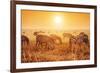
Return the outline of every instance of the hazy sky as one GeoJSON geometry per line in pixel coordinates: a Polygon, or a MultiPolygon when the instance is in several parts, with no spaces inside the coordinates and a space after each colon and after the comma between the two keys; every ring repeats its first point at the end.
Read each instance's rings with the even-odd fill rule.
{"type": "Polygon", "coordinates": [[[21,11],[22,15],[22,29],[35,29],[33,28],[38,29],[45,29],[60,30],[81,30],[79,29],[85,30],[89,29],[90,25],[90,14],[88,13],[82,13],[68,12],[57,12],[43,11],[39,11],[27,10],[23,10],[21,11]]]}

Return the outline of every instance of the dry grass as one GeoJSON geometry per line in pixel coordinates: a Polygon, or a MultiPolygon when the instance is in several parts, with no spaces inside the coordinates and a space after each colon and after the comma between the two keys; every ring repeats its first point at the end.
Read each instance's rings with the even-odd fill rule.
{"type": "Polygon", "coordinates": [[[89,59],[89,48],[81,50],[79,50],[81,51],[76,54],[72,53],[69,47],[67,46],[69,45],[63,44],[62,45],[58,45],[60,46],[55,45],[55,49],[51,50],[43,49],[42,48],[38,50],[39,49],[36,49],[33,45],[30,50],[28,47],[26,52],[23,53],[25,53],[25,57],[22,57],[22,62],[26,63],[27,62],[41,62],[56,61],[61,61],[76,60],[84,60],[89,59]]]}

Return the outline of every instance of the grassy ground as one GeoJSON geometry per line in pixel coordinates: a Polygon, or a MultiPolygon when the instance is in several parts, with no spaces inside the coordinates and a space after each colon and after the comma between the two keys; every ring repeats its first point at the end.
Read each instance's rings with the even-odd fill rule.
{"type": "Polygon", "coordinates": [[[85,47],[82,49],[77,51],[79,52],[75,53],[72,53],[72,52],[69,47],[69,44],[67,43],[59,44],[55,44],[55,48],[51,50],[52,49],[43,48],[43,47],[38,49],[36,48],[34,43],[31,42],[30,45],[28,45],[25,49],[25,47],[21,49],[23,49],[22,52],[22,57],[21,61],[22,63],[35,62],[43,62],[58,61],[62,61],[77,60],[85,60],[89,59],[90,55],[90,51],[89,48],[85,48],[85,47]]]}

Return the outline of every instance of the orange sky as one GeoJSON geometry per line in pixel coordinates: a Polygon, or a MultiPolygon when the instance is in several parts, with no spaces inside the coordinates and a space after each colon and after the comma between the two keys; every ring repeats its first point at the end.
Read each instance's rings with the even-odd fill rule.
{"type": "Polygon", "coordinates": [[[33,28],[38,29],[44,29],[59,30],[81,30],[79,29],[85,30],[89,29],[90,25],[90,14],[88,13],[81,13],[67,12],[57,12],[43,11],[39,11],[27,10],[23,10],[21,11],[22,15],[22,29],[35,29],[33,28]]]}

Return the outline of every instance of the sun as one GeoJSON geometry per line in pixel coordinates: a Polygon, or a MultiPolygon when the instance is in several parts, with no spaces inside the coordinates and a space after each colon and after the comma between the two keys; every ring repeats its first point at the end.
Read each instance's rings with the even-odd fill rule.
{"type": "Polygon", "coordinates": [[[54,17],[54,24],[56,28],[60,30],[61,28],[62,30],[62,17],[58,15],[54,17]]]}
{"type": "Polygon", "coordinates": [[[61,16],[55,16],[55,23],[58,25],[60,25],[62,21],[62,20],[61,16]]]}

